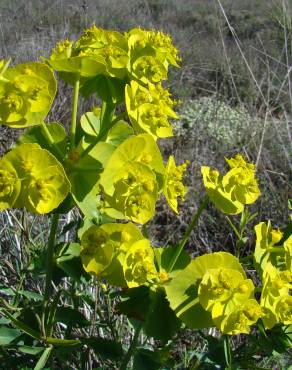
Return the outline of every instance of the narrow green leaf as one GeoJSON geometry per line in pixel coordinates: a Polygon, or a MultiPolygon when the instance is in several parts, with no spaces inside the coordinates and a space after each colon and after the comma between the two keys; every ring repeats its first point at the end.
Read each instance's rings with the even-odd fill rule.
{"type": "Polygon", "coordinates": [[[36,347],[28,346],[22,345],[24,346],[19,346],[18,348],[20,352],[33,355],[36,355],[43,351],[44,351],[45,348],[43,347],[36,347]]]}
{"type": "Polygon", "coordinates": [[[72,339],[73,340],[65,339],[55,338],[51,337],[47,337],[46,340],[47,343],[57,346],[63,346],[67,347],[72,346],[77,346],[81,344],[81,341],[77,339],[76,340],[72,339]]]}
{"type": "Polygon", "coordinates": [[[17,319],[7,311],[5,310],[3,310],[3,314],[11,320],[16,327],[32,337],[40,340],[41,338],[42,340],[40,333],[35,330],[31,328],[27,325],[21,321],[17,319]]]}
{"type": "Polygon", "coordinates": [[[24,290],[20,290],[19,292],[18,290],[18,294],[25,296],[26,298],[35,300],[40,301],[44,298],[43,297],[42,295],[35,292],[28,291],[24,290]]]}
{"type": "Polygon", "coordinates": [[[43,353],[39,360],[34,368],[34,370],[41,370],[45,367],[46,363],[48,360],[51,352],[53,348],[51,345],[50,347],[46,348],[43,353]]]}

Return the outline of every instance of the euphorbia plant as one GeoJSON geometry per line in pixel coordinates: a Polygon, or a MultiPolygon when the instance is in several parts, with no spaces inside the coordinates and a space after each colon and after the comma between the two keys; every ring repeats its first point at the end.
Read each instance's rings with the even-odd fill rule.
{"type": "MultiPolygon", "coordinates": [[[[174,247],[153,248],[144,227],[153,218],[157,201],[163,193],[172,211],[178,214],[179,200],[183,201],[187,191],[183,179],[188,163],[177,165],[172,154],[165,164],[158,145],[158,138],[172,137],[171,119],[179,118],[174,109],[177,103],[161,83],[167,79],[169,65],[177,67],[180,60],[170,37],[162,32],[133,29],[125,33],[103,30],[94,26],[85,31],[76,42],[66,40],[58,43],[47,60],[10,67],[8,61],[0,62],[0,122],[12,128],[28,128],[19,138],[15,147],[3,156],[0,162],[0,209],[25,208],[30,212],[38,214],[52,214],[52,223],[46,251],[46,282],[42,306],[34,312],[37,318],[37,328],[32,328],[21,318],[22,309],[3,301],[4,307],[0,312],[10,323],[46,346],[37,366],[43,366],[52,352],[57,354],[60,346],[76,349],[91,345],[99,354],[106,345],[115,346],[118,356],[122,356],[121,369],[127,368],[132,356],[141,355],[141,348],[136,347],[140,330],[164,344],[184,325],[197,329],[216,327],[225,335],[248,333],[260,319],[268,330],[278,324],[291,325],[291,238],[271,229],[271,225],[262,223],[256,226],[257,241],[254,260],[263,284],[261,297],[257,300],[254,282],[248,277],[238,257],[226,252],[209,253],[192,259],[184,249],[189,236],[210,200],[225,215],[241,215],[239,228],[227,218],[238,238],[238,246],[245,242],[244,230],[253,217],[245,207],[255,202],[260,194],[254,166],[239,155],[225,160],[231,169],[223,176],[216,170],[205,166],[201,168],[206,195],[181,241],[174,247]],[[106,338],[85,337],[72,330],[72,321],[62,337],[55,330],[58,319],[58,309],[63,291],[57,287],[57,292],[52,292],[52,282],[56,268],[72,279],[74,284],[82,278],[85,285],[91,278],[114,287],[121,300],[116,307],[117,312],[136,320],[136,331],[132,342],[125,354],[121,345],[106,338]],[[54,71],[67,83],[73,86],[72,116],[69,134],[60,122],[44,123],[55,97],[57,84],[54,71]],[[77,206],[83,217],[77,238],[66,244],[56,243],[59,216],[77,206]],[[102,104],[85,113],[78,112],[79,92],[86,97],[97,95],[102,104]],[[83,270],[77,274],[76,268],[82,264],[83,270]],[[14,308],[19,315],[12,315],[14,308]],[[273,258],[277,253],[281,258],[273,258]]],[[[74,310],[78,309],[78,303],[73,293],[72,303],[74,310]]],[[[231,367],[231,357],[226,356],[226,363],[231,367]]],[[[149,356],[156,357],[156,351],[150,351],[149,356]]]]}

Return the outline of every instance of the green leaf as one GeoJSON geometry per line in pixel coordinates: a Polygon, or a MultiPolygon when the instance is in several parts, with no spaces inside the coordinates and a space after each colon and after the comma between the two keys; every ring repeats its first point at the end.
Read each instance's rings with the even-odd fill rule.
{"type": "Polygon", "coordinates": [[[134,355],[133,366],[133,370],[157,370],[161,368],[161,363],[158,355],[154,352],[150,350],[142,348],[141,348],[136,351],[134,355]]]}
{"type": "Polygon", "coordinates": [[[2,346],[10,344],[13,341],[18,337],[22,334],[21,333],[18,329],[8,328],[4,326],[2,327],[0,327],[0,345],[2,346]]]}
{"type": "Polygon", "coordinates": [[[4,317],[0,317],[0,326],[8,324],[10,324],[11,320],[8,319],[4,317]]]}
{"type": "Polygon", "coordinates": [[[102,100],[107,101],[111,101],[116,104],[124,102],[124,94],[126,82],[117,78],[108,77],[101,75],[97,76],[84,82],[80,90],[81,94],[87,97],[91,95],[96,93],[102,100]]]}
{"type": "Polygon", "coordinates": [[[20,290],[19,292],[18,290],[18,294],[25,296],[26,298],[38,301],[40,301],[44,298],[43,297],[42,295],[35,292],[28,291],[24,290],[20,290]]]}
{"type": "Polygon", "coordinates": [[[82,128],[85,133],[91,136],[97,137],[100,131],[100,118],[93,113],[95,112],[87,112],[81,116],[80,123],[82,128]]]}
{"type": "Polygon", "coordinates": [[[121,293],[121,301],[116,307],[118,311],[128,316],[129,317],[134,318],[141,321],[144,321],[151,303],[150,297],[149,288],[145,286],[140,286],[134,288],[128,289],[121,293]]]}
{"type": "MultiPolygon", "coordinates": [[[[156,258],[157,263],[159,268],[159,271],[167,271],[174,256],[179,246],[169,246],[165,248],[155,248],[154,250],[156,258]]],[[[174,276],[176,274],[181,270],[182,270],[191,262],[191,258],[187,252],[183,250],[180,255],[175,264],[170,275],[170,276],[174,276]]]]}
{"type": "Polygon", "coordinates": [[[150,336],[165,343],[179,330],[181,325],[181,321],[177,318],[174,312],[170,307],[169,303],[166,298],[165,292],[163,288],[159,288],[155,291],[151,291],[150,294],[151,302],[144,326],[145,333],[150,336]]]}
{"type": "Polygon", "coordinates": [[[41,370],[45,367],[46,363],[49,358],[51,352],[53,348],[51,345],[50,347],[46,348],[38,361],[35,367],[34,366],[34,370],[41,370]]]}
{"type": "Polygon", "coordinates": [[[84,270],[82,264],[80,256],[80,245],[77,243],[63,243],[59,245],[58,249],[55,254],[56,264],[66,275],[72,278],[77,281],[81,282],[83,276],[87,281],[90,277],[84,270]]]}
{"type": "Polygon", "coordinates": [[[133,128],[126,122],[122,120],[121,120],[114,124],[114,125],[109,131],[106,138],[106,142],[116,147],[119,145],[130,136],[134,134],[133,128]]]}
{"type": "MultiPolygon", "coordinates": [[[[107,161],[113,152],[115,147],[110,144],[102,142],[99,142],[89,153],[85,155],[73,166],[69,172],[69,176],[72,187],[71,191],[74,199],[77,204],[86,217],[90,218],[99,218],[100,214],[98,210],[99,203],[98,198],[99,191],[98,182],[100,178],[100,175],[107,161]]],[[[81,152],[86,149],[87,145],[84,140],[80,145],[81,147],[81,152]]]]}
{"type": "Polygon", "coordinates": [[[91,325],[90,321],[87,320],[82,313],[77,310],[70,307],[60,307],[56,309],[55,320],[57,322],[61,322],[66,325],[72,325],[72,327],[79,327],[79,328],[91,325]]]}
{"type": "Polygon", "coordinates": [[[17,144],[30,143],[38,143],[43,149],[47,149],[49,151],[62,161],[66,155],[67,145],[67,136],[66,132],[64,128],[60,123],[53,122],[45,125],[50,133],[53,140],[53,147],[50,143],[48,139],[44,129],[42,125],[39,125],[31,128],[24,132],[17,140],[17,144]],[[60,158],[59,152],[54,147],[54,146],[58,147],[59,151],[63,154],[63,158],[60,158]]]}
{"type": "Polygon", "coordinates": [[[33,329],[29,326],[27,325],[23,322],[19,320],[12,315],[6,310],[3,310],[4,315],[10,319],[16,327],[32,337],[37,339],[41,339],[41,334],[37,331],[33,329]]]}
{"type": "Polygon", "coordinates": [[[103,338],[90,338],[82,340],[82,342],[92,348],[97,355],[102,357],[104,359],[115,360],[119,360],[123,355],[123,351],[122,346],[120,343],[110,340],[103,338]]]}
{"type": "Polygon", "coordinates": [[[75,346],[80,346],[80,345],[82,342],[80,340],[76,339],[62,339],[50,337],[47,337],[46,340],[46,342],[55,346],[62,346],[66,347],[75,346]]]}
{"type": "Polygon", "coordinates": [[[28,346],[22,345],[24,346],[19,346],[18,349],[20,352],[33,355],[36,355],[43,351],[44,351],[45,348],[43,347],[36,347],[28,346]]]}

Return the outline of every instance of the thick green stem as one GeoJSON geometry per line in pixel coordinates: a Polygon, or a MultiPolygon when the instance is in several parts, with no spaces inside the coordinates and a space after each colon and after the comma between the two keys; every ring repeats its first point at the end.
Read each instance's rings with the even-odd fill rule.
{"type": "Polygon", "coordinates": [[[207,195],[206,195],[201,202],[201,203],[197,211],[187,229],[177,249],[175,254],[172,259],[168,269],[169,274],[173,269],[186,243],[189,238],[191,233],[196,225],[202,213],[207,206],[209,200],[207,195]]]}
{"type": "Polygon", "coordinates": [[[142,327],[142,323],[143,322],[139,323],[136,329],[131,343],[127,352],[128,353],[126,353],[121,365],[120,370],[126,370],[130,361],[137,344],[142,327]]]}
{"type": "Polygon", "coordinates": [[[46,275],[45,288],[44,299],[43,304],[45,309],[47,305],[50,297],[51,291],[52,278],[53,268],[53,264],[54,250],[56,234],[60,215],[56,213],[52,215],[51,227],[48,242],[47,254],[46,261],[46,275]]]}
{"type": "Polygon", "coordinates": [[[79,92],[80,82],[80,78],[81,77],[77,76],[75,81],[73,97],[72,112],[71,120],[70,135],[70,149],[73,149],[75,146],[75,138],[77,122],[78,102],[79,92]]]}

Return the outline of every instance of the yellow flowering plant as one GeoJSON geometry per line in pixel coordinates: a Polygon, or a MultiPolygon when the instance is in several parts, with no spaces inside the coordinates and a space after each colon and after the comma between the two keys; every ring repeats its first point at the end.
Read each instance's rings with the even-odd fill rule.
{"type": "Polygon", "coordinates": [[[272,228],[271,222],[261,222],[255,226],[256,242],[254,255],[241,258],[242,249],[248,239],[245,234],[248,224],[257,216],[248,210],[248,206],[256,202],[260,192],[255,166],[239,154],[225,159],[230,169],[223,175],[208,166],[200,167],[206,193],[183,237],[175,246],[156,247],[148,234],[147,225],[154,217],[158,200],[163,194],[171,211],[178,215],[181,202],[185,200],[188,190],[184,178],[189,162],[177,164],[173,155],[164,160],[159,147],[159,139],[173,136],[171,120],[179,118],[175,110],[177,103],[163,86],[170,66],[179,67],[180,57],[170,37],[162,32],[137,28],[124,33],[106,30],[93,26],[83,32],[76,41],[65,40],[58,43],[49,58],[10,67],[9,61],[0,61],[0,123],[14,129],[26,128],[13,147],[0,158],[0,211],[16,208],[40,215],[49,214],[52,219],[49,237],[44,256],[45,287],[41,305],[31,308],[37,321],[33,327],[25,320],[24,307],[15,307],[1,298],[0,313],[8,323],[45,346],[40,360],[45,362],[61,348],[91,348],[104,355],[108,348],[115,348],[117,363],[121,357],[120,369],[127,369],[141,330],[149,337],[166,345],[183,325],[193,329],[216,328],[221,332],[225,348],[231,349],[228,337],[239,334],[250,334],[255,327],[266,331],[292,324],[291,311],[291,235],[272,228]],[[201,215],[210,202],[225,216],[237,238],[236,256],[224,251],[203,254],[193,258],[184,248],[201,215]],[[114,333],[112,318],[104,319],[99,305],[97,292],[93,302],[75,288],[79,283],[89,287],[94,286],[108,298],[118,299],[114,312],[136,320],[136,331],[127,353],[114,333]],[[69,133],[61,122],[44,122],[53,103],[57,88],[55,73],[73,87],[72,112],[69,133]],[[90,337],[84,338],[82,331],[73,331],[74,323],[67,318],[65,331],[59,323],[65,312],[70,311],[80,326],[91,325],[78,309],[82,298],[85,305],[95,307],[92,327],[111,332],[112,339],[94,337],[95,329],[90,330],[90,337]],[[60,216],[68,213],[75,206],[81,219],[74,223],[77,235],[70,234],[65,242],[60,242],[58,231],[60,216]],[[86,112],[78,111],[79,93],[87,97],[96,95],[102,103],[86,112]],[[254,279],[245,268],[245,260],[252,264],[252,258],[260,279],[254,279]],[[64,276],[72,288],[70,292],[64,291],[58,284],[64,276]],[[62,305],[61,297],[67,297],[70,307],[62,305]],[[240,216],[240,220],[232,222],[228,215],[240,216]]]}

